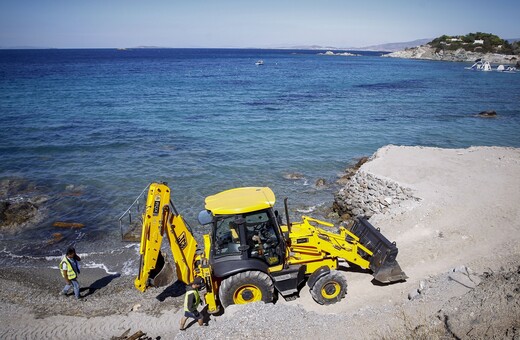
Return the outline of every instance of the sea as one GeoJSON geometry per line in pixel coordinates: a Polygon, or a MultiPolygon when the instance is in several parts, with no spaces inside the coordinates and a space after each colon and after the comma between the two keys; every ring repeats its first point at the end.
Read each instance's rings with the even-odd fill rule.
{"type": "Polygon", "coordinates": [[[0,50],[0,181],[18,181],[27,190],[11,193],[11,200],[36,197],[41,201],[39,221],[16,233],[0,232],[0,266],[54,266],[68,246],[74,245],[80,255],[124,253],[131,262],[121,261],[111,266],[98,259],[85,265],[103,267],[108,273],[135,272],[138,244],[122,241],[119,218],[151,182],[167,182],[171,189],[173,204],[198,235],[209,231],[197,223],[197,213],[204,208],[204,198],[223,190],[243,186],[269,186],[277,196],[276,208],[283,213],[283,199],[287,197],[293,219],[305,214],[325,219],[329,218],[339,175],[361,157],[369,156],[386,144],[462,148],[478,145],[520,147],[520,73],[481,72],[464,69],[471,63],[446,62],[384,58],[382,52],[350,51],[357,56],[327,55],[315,50],[222,49],[80,49],[0,50]],[[82,224],[83,228],[60,228],[53,225],[57,222],[82,224]],[[477,113],[492,109],[499,114],[494,118],[480,118],[477,113]],[[324,179],[325,186],[315,184],[324,179]]]}

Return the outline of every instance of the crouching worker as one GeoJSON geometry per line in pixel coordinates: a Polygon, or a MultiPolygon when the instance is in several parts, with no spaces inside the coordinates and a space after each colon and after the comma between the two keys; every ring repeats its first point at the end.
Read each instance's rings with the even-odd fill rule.
{"type": "Polygon", "coordinates": [[[67,295],[72,285],[76,299],[80,299],[80,287],[77,278],[80,272],[79,265],[78,261],[81,261],[80,257],[76,253],[75,249],[73,247],[69,247],[64,257],[61,261],[59,266],[61,274],[65,278],[66,284],[62,291],[61,290],[60,295],[67,295]]]}
{"type": "Polygon", "coordinates": [[[186,287],[186,291],[184,305],[184,315],[180,321],[180,330],[183,331],[185,330],[185,324],[188,318],[192,318],[196,320],[200,326],[203,326],[203,316],[197,309],[201,302],[200,296],[198,291],[201,287],[203,283],[203,279],[200,277],[195,277],[192,283],[186,287]]]}

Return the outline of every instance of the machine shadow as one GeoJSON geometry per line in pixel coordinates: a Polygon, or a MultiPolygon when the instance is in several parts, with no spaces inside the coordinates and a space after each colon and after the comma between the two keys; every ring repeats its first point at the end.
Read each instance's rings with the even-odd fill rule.
{"type": "Polygon", "coordinates": [[[108,286],[112,280],[121,276],[119,273],[115,274],[109,275],[97,280],[90,285],[89,287],[79,289],[81,293],[82,292],[86,291],[86,293],[82,296],[85,297],[91,295],[98,290],[108,286]]]}
{"type": "Polygon", "coordinates": [[[184,295],[186,292],[186,284],[179,280],[177,280],[172,284],[164,289],[160,294],[156,296],[156,299],[162,302],[163,301],[167,298],[170,297],[178,297],[184,295]]]}

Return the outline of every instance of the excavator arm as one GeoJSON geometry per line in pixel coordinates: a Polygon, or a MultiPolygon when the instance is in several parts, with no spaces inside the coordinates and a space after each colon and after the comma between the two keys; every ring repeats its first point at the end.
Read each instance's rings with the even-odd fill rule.
{"type": "Polygon", "coordinates": [[[169,283],[173,280],[173,269],[161,251],[161,245],[165,234],[169,242],[171,252],[174,260],[177,279],[187,284],[193,281],[195,275],[204,278],[206,288],[205,301],[208,306],[208,312],[213,313],[218,311],[217,300],[218,285],[213,279],[208,259],[211,240],[208,235],[204,235],[205,252],[199,251],[197,242],[193,234],[171,201],[171,192],[166,183],[151,183],[149,188],[143,220],[141,236],[139,273],[134,282],[136,288],[141,291],[145,291],[148,286],[160,286],[169,283]]]}
{"type": "Polygon", "coordinates": [[[139,250],[141,257],[138,275],[134,282],[137,289],[144,291],[147,286],[154,285],[153,282],[160,273],[162,267],[166,268],[164,262],[164,257],[161,253],[161,246],[164,236],[168,238],[172,254],[174,259],[177,277],[181,281],[187,284],[191,282],[195,275],[195,263],[197,247],[197,243],[192,233],[185,223],[181,215],[178,214],[170,200],[170,189],[164,184],[156,183],[152,183],[149,188],[146,205],[146,209],[143,218],[143,225],[141,235],[141,241],[139,250]]]}

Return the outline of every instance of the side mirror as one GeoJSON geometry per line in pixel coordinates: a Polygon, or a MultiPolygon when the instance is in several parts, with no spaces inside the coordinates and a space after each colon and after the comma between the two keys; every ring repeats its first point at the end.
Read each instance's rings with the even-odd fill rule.
{"type": "Polygon", "coordinates": [[[213,216],[210,211],[206,210],[202,210],[198,215],[198,220],[201,225],[206,225],[212,223],[213,219],[213,216]]]}

